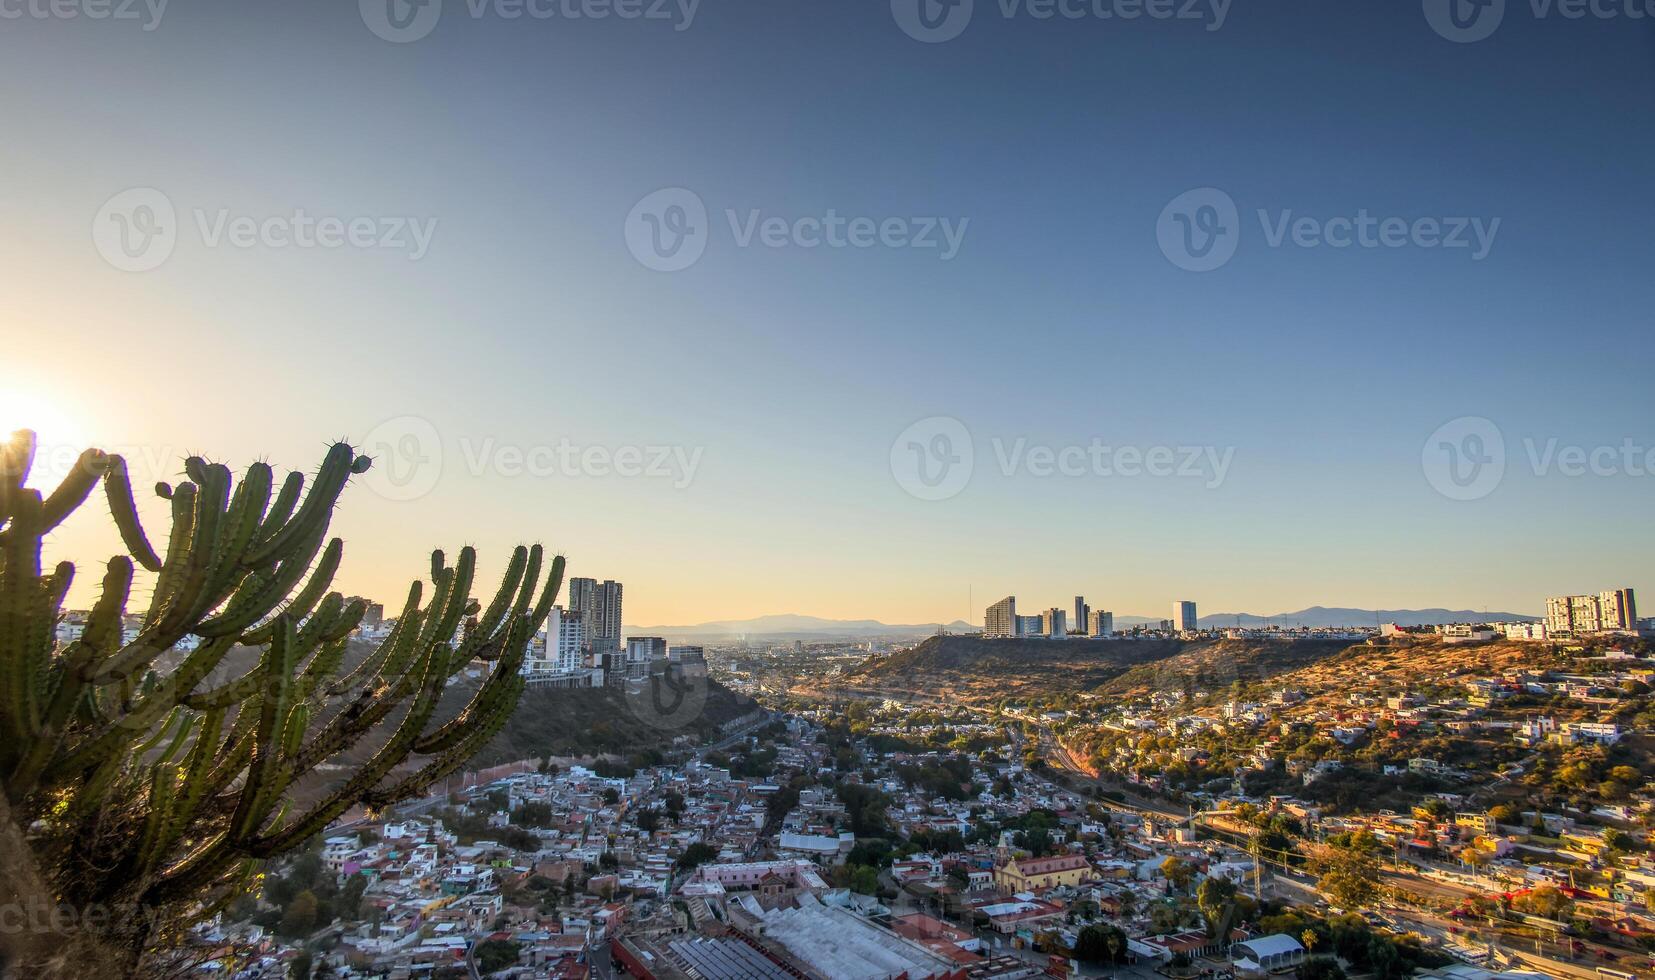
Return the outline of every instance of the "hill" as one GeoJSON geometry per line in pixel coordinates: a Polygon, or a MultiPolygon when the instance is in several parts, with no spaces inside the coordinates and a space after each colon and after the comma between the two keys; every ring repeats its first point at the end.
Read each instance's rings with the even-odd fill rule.
{"type": "Polygon", "coordinates": [[[984,700],[1068,693],[1119,695],[1144,694],[1154,690],[1213,689],[1276,676],[1337,657],[1352,646],[1349,641],[1316,639],[1102,640],[983,639],[969,636],[940,636],[927,639],[913,649],[887,657],[872,658],[842,675],[845,687],[984,700]]]}
{"type": "Polygon", "coordinates": [[[1271,625],[1315,628],[1370,627],[1384,623],[1395,623],[1405,626],[1425,626],[1461,623],[1512,622],[1535,621],[1538,617],[1523,614],[1439,608],[1417,609],[1372,609],[1314,606],[1305,609],[1268,616],[1240,613],[1221,613],[1200,617],[1199,624],[1204,628],[1219,629],[1231,627],[1253,628],[1271,625]]]}
{"type": "Polygon", "coordinates": [[[983,699],[1049,692],[1091,690],[1106,683],[1134,667],[1177,655],[1185,645],[1176,640],[1096,640],[984,639],[974,636],[932,636],[909,650],[886,657],[874,657],[843,674],[844,685],[983,699]]]}
{"type": "Polygon", "coordinates": [[[525,691],[518,706],[504,728],[472,759],[473,768],[550,755],[584,757],[610,754],[624,758],[640,753],[668,750],[681,735],[692,745],[714,742],[721,736],[720,726],[757,710],[758,703],[708,678],[705,703],[681,721],[664,724],[637,711],[635,701],[616,688],[557,689],[536,687],[525,691]]]}

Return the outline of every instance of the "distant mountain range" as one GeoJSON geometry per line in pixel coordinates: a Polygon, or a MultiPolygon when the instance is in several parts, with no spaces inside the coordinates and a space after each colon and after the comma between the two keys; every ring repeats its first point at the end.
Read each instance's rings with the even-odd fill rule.
{"type": "MultiPolygon", "coordinates": [[[[921,637],[937,633],[941,629],[956,633],[979,630],[981,626],[957,620],[946,624],[888,624],[873,620],[841,620],[793,614],[787,614],[673,626],[624,626],[625,635],[661,636],[671,639],[712,639],[742,636],[796,639],[823,639],[883,637],[921,637]]],[[[1409,626],[1472,622],[1508,622],[1533,621],[1539,617],[1516,613],[1450,609],[1384,610],[1315,606],[1306,609],[1267,616],[1245,613],[1221,613],[1199,617],[1202,628],[1251,627],[1370,627],[1384,622],[1409,626]]],[[[1116,629],[1159,625],[1160,617],[1116,615],[1116,629]]]]}
{"type": "Polygon", "coordinates": [[[1372,626],[1384,623],[1394,623],[1405,626],[1438,625],[1457,623],[1517,622],[1534,621],[1540,617],[1513,613],[1435,608],[1411,610],[1381,610],[1315,606],[1306,609],[1263,617],[1251,614],[1223,613],[1200,617],[1199,622],[1203,628],[1256,627],[1271,625],[1288,627],[1299,626],[1311,627],[1372,626]]]}
{"type": "Polygon", "coordinates": [[[865,638],[876,636],[903,637],[923,637],[945,629],[951,632],[963,632],[980,628],[961,621],[945,624],[887,624],[873,620],[840,620],[793,614],[781,614],[738,620],[716,621],[690,625],[664,626],[624,626],[624,635],[660,636],[670,638],[702,638],[748,636],[781,637],[803,639],[865,638]]]}

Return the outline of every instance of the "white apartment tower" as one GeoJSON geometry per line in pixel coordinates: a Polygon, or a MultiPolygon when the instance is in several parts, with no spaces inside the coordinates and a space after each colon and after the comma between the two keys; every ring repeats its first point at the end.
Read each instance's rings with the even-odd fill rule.
{"type": "Polygon", "coordinates": [[[1015,597],[1009,595],[986,609],[984,623],[984,636],[988,638],[1006,638],[1018,635],[1018,620],[1015,597]]]}
{"type": "Polygon", "coordinates": [[[1556,635],[1577,636],[1603,632],[1636,630],[1638,621],[1633,588],[1603,591],[1596,595],[1579,595],[1548,598],[1546,623],[1549,634],[1556,635]]]}
{"type": "Polygon", "coordinates": [[[1192,632],[1198,630],[1198,620],[1196,602],[1183,600],[1175,603],[1172,624],[1172,628],[1180,632],[1192,632]]]}
{"type": "Polygon", "coordinates": [[[1113,615],[1111,611],[1101,610],[1092,611],[1088,624],[1090,637],[1107,637],[1114,635],[1113,615]]]}

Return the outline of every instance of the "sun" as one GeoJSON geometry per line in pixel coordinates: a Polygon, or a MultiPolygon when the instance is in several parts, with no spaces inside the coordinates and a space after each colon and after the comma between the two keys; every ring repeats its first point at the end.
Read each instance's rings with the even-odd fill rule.
{"type": "Polygon", "coordinates": [[[37,434],[35,460],[27,485],[39,489],[48,490],[54,487],[72,468],[81,451],[88,447],[86,427],[71,413],[62,408],[60,402],[37,392],[8,384],[0,389],[0,439],[9,439],[11,433],[19,429],[31,429],[37,434]]]}

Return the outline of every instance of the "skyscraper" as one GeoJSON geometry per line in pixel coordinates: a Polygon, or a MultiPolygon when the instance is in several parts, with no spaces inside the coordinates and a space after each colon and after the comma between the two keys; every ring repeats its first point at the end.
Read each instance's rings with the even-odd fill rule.
{"type": "Polygon", "coordinates": [[[1042,632],[1049,638],[1064,638],[1067,632],[1066,625],[1066,612],[1056,606],[1045,611],[1042,621],[1042,632]]]}
{"type": "Polygon", "coordinates": [[[598,586],[592,640],[595,650],[600,646],[603,652],[614,652],[620,649],[622,637],[622,584],[612,580],[606,580],[598,586]]]}
{"type": "Polygon", "coordinates": [[[583,617],[588,616],[596,606],[597,581],[591,578],[576,577],[569,579],[568,594],[568,612],[583,617]]]}
{"type": "Polygon", "coordinates": [[[1086,630],[1090,617],[1090,608],[1085,601],[1083,596],[1077,595],[1074,599],[1074,613],[1071,622],[1076,630],[1086,630]]]}
{"type": "Polygon", "coordinates": [[[1196,603],[1192,601],[1177,601],[1175,605],[1172,623],[1175,630],[1182,632],[1194,631],[1198,629],[1198,620],[1196,603]]]}
{"type": "Polygon", "coordinates": [[[1018,635],[1015,597],[1008,596],[987,608],[984,621],[984,636],[991,638],[1004,638],[1018,635]]]}
{"type": "Polygon", "coordinates": [[[1107,637],[1113,635],[1114,631],[1113,622],[1113,615],[1111,611],[1097,610],[1091,613],[1089,624],[1089,632],[1092,637],[1107,637]]]}
{"type": "Polygon", "coordinates": [[[598,655],[619,652],[621,644],[622,616],[622,585],[612,580],[599,581],[589,578],[571,578],[569,585],[569,610],[582,618],[584,626],[584,639],[586,650],[598,655]]]}

